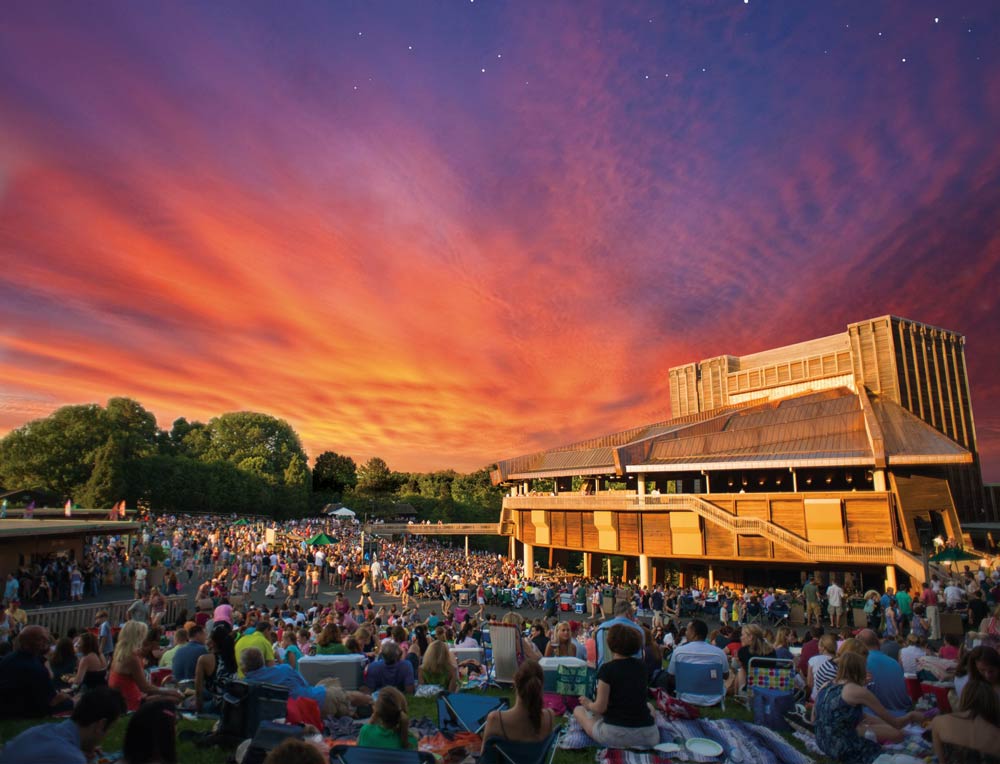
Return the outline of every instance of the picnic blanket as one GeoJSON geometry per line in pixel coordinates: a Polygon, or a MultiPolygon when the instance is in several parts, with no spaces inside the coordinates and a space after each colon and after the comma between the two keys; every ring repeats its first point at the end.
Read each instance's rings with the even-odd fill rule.
{"type": "Polygon", "coordinates": [[[596,758],[597,764],[673,764],[674,760],[670,756],[654,751],[644,752],[619,749],[604,749],[599,751],[596,758]]]}
{"type": "MultiPolygon", "coordinates": [[[[720,743],[731,761],[740,761],[746,764],[813,764],[813,759],[799,751],[782,737],[768,728],[745,721],[726,719],[711,720],[707,719],[669,721],[658,711],[654,716],[660,735],[661,742],[671,742],[678,738],[682,740],[696,737],[707,738],[720,743]]],[[[575,719],[570,718],[566,726],[566,731],[559,744],[561,748],[572,749],[600,746],[586,734],[575,719]]],[[[716,758],[700,756],[686,752],[669,757],[674,761],[707,762],[718,762],[716,758]]],[[[608,760],[608,764],[617,764],[616,753],[608,760]]],[[[633,760],[625,758],[621,761],[632,764],[633,760]]],[[[635,758],[636,764],[648,760],[635,758]]]]}
{"type": "MultiPolygon", "coordinates": [[[[921,760],[935,760],[932,743],[926,740],[919,734],[908,734],[900,744],[883,745],[883,752],[890,760],[897,756],[903,761],[908,757],[921,760]]],[[[802,742],[808,751],[818,756],[825,755],[816,743],[815,736],[807,729],[799,725],[793,724],[795,731],[792,735],[802,742]]]]}

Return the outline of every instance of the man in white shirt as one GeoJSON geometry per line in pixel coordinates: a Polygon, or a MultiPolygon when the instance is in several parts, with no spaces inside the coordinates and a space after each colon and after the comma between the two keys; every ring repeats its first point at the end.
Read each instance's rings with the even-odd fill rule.
{"type": "Polygon", "coordinates": [[[826,591],[828,602],[828,607],[832,628],[841,628],[841,619],[843,612],[843,589],[839,587],[835,581],[832,580],[826,591]]]}
{"type": "MultiPolygon", "coordinates": [[[[710,674],[711,678],[725,680],[729,673],[729,661],[724,651],[705,641],[708,635],[707,623],[699,619],[694,619],[688,624],[685,634],[687,641],[673,650],[667,670],[668,688],[672,690],[676,685],[676,669],[678,663],[691,663],[716,667],[710,674]]],[[[719,694],[706,694],[681,691],[676,693],[678,698],[686,702],[701,706],[713,706],[721,702],[725,694],[724,681],[719,694]]]]}
{"type": "Polygon", "coordinates": [[[944,592],[946,604],[948,608],[953,608],[960,607],[965,599],[965,591],[958,583],[953,581],[945,588],[944,592]]]}

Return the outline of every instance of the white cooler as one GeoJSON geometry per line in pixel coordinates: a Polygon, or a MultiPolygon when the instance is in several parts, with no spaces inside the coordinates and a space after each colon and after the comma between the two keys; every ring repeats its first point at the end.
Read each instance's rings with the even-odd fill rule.
{"type": "Polygon", "coordinates": [[[349,655],[328,655],[304,656],[299,659],[297,665],[299,671],[310,685],[316,685],[320,680],[328,678],[338,678],[341,686],[344,690],[356,690],[363,684],[363,673],[366,662],[365,656],[357,654],[349,655]]]}

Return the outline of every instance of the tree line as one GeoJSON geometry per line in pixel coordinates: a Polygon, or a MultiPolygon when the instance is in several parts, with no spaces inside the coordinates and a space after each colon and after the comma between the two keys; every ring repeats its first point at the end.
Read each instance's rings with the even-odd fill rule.
{"type": "Polygon", "coordinates": [[[341,501],[360,513],[393,514],[401,501],[415,507],[421,520],[495,520],[501,507],[502,491],[491,485],[487,468],[466,475],[451,470],[428,473],[393,472],[382,458],[374,457],[358,466],[352,457],[327,451],[319,455],[312,470],[297,433],[287,422],[267,414],[247,411],[225,413],[205,423],[178,418],[169,430],[159,429],[153,414],[129,398],[111,398],[105,407],[95,404],[67,406],[44,418],[29,422],[0,438],[0,485],[6,490],[48,490],[83,507],[110,507],[123,498],[129,507],[143,506],[158,512],[252,513],[284,518],[314,514],[329,502],[341,501]]]}

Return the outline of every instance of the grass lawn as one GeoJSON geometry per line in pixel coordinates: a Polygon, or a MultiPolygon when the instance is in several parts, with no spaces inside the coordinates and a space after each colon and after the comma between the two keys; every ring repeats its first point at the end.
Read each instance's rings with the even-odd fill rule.
{"type": "MultiPolygon", "coordinates": [[[[189,743],[178,743],[178,759],[185,764],[224,764],[231,751],[218,748],[201,749],[189,743]]],[[[557,750],[553,764],[593,764],[595,752],[593,748],[572,751],[557,750]]],[[[738,703],[730,703],[724,712],[717,708],[703,709],[703,717],[708,718],[731,718],[751,721],[751,713],[738,703]]],[[[411,718],[424,717],[436,719],[436,700],[412,697],[408,699],[411,718]]],[[[37,720],[0,720],[0,739],[7,741],[25,729],[39,723],[37,720]]],[[[128,720],[120,718],[103,743],[103,749],[110,752],[120,750],[128,720]]],[[[192,729],[199,731],[209,731],[214,723],[207,720],[189,721],[181,719],[178,724],[178,730],[192,729]]],[[[494,689],[485,694],[513,699],[511,693],[494,689]]],[[[786,738],[795,746],[801,749],[801,745],[788,734],[786,738]]],[[[819,764],[833,764],[827,759],[818,759],[819,764]]]]}

